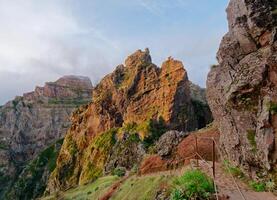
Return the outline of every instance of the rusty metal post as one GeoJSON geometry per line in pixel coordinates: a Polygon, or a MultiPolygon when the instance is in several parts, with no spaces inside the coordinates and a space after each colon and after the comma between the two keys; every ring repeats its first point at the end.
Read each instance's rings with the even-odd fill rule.
{"type": "Polygon", "coordinates": [[[213,142],[212,155],[213,169],[213,176],[215,179],[215,142],[213,138],[213,142]]]}
{"type": "Polygon", "coordinates": [[[198,154],[198,144],[197,135],[195,138],[195,145],[196,157],[196,161],[197,167],[199,167],[198,154]]]}

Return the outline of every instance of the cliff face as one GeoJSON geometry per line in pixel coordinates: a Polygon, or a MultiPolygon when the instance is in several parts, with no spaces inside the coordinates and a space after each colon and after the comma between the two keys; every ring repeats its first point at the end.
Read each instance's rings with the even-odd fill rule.
{"type": "Polygon", "coordinates": [[[10,185],[7,183],[12,181],[22,169],[26,163],[34,158],[40,152],[48,146],[64,136],[67,129],[70,125],[69,117],[73,110],[83,104],[85,104],[91,101],[92,86],[90,81],[87,77],[65,76],[54,82],[46,83],[44,87],[37,87],[34,92],[26,93],[21,97],[17,97],[0,108],[0,187],[0,196],[5,187],[4,186],[10,185]]]}
{"type": "Polygon", "coordinates": [[[78,184],[82,184],[94,180],[104,173],[108,173],[117,167],[123,167],[129,170],[141,161],[142,157],[151,145],[164,133],[166,129],[173,129],[187,131],[194,130],[200,127],[197,118],[194,113],[195,109],[190,94],[190,89],[187,74],[181,62],[170,58],[162,64],[162,68],[159,68],[151,62],[148,48],[144,52],[140,50],[131,55],[126,59],[125,64],[117,67],[114,72],[103,78],[93,91],[93,102],[86,107],[81,108],[72,115],[72,125],[68,131],[57,161],[57,166],[51,176],[46,193],[51,193],[56,190],[63,190],[78,184]]]}
{"type": "Polygon", "coordinates": [[[219,126],[221,133],[220,141],[223,148],[231,160],[244,167],[245,171],[259,172],[260,168],[266,171],[276,168],[277,150],[277,114],[277,65],[276,18],[277,2],[274,0],[255,0],[251,1],[247,0],[231,0],[227,9],[229,25],[229,31],[224,37],[221,43],[217,56],[219,62],[219,66],[215,66],[208,75],[207,86],[207,98],[214,117],[219,126]]]}

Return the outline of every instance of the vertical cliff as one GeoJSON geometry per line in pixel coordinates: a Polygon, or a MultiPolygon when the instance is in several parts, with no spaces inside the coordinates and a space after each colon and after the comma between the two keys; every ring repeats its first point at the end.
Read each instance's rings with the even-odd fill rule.
{"type": "Polygon", "coordinates": [[[269,171],[276,169],[277,149],[277,90],[277,51],[276,32],[277,2],[274,0],[231,0],[227,9],[229,27],[229,31],[222,40],[217,56],[219,65],[212,68],[208,76],[207,85],[207,93],[208,101],[214,117],[219,126],[221,134],[220,139],[222,148],[233,162],[241,166],[253,176],[264,175],[269,171]]]}
{"type": "Polygon", "coordinates": [[[71,112],[81,105],[86,104],[91,101],[92,91],[92,85],[89,79],[85,77],[69,76],[65,76],[54,82],[47,82],[44,87],[36,87],[34,92],[27,93],[22,96],[17,97],[13,100],[0,107],[0,198],[4,192],[5,188],[9,186],[29,161],[33,159],[43,150],[47,147],[63,137],[70,124],[70,119],[71,112]]]}

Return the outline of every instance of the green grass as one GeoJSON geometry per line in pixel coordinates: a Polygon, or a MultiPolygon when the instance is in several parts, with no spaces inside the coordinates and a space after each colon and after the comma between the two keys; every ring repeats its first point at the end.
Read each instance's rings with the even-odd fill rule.
{"type": "Polygon", "coordinates": [[[184,173],[184,175],[178,178],[174,181],[175,186],[174,189],[171,194],[171,199],[173,200],[194,199],[209,199],[215,191],[212,179],[207,176],[206,174],[199,170],[189,170],[184,173]]]}
{"type": "Polygon", "coordinates": [[[153,200],[155,196],[161,185],[167,183],[167,184],[171,184],[173,180],[173,176],[157,175],[155,176],[147,176],[137,177],[135,176],[131,177],[125,181],[111,199],[112,200],[153,200]]]}
{"type": "Polygon", "coordinates": [[[231,161],[225,160],[224,161],[224,168],[227,173],[229,173],[230,172],[234,177],[242,179],[245,179],[245,176],[241,169],[238,167],[233,166],[230,162],[231,161]]]}
{"type": "MultiPolygon", "coordinates": [[[[109,187],[119,179],[117,176],[108,176],[100,178],[94,182],[93,183],[82,186],[77,187],[77,188],[69,190],[63,193],[62,194],[63,199],[68,200],[72,199],[77,200],[82,200],[91,199],[96,200],[98,199],[104,194],[108,191],[109,187]]],[[[47,197],[41,199],[43,200],[52,200],[56,199],[55,195],[54,195],[47,197]]]]}
{"type": "Polygon", "coordinates": [[[249,185],[254,191],[258,192],[262,192],[266,190],[266,184],[264,183],[252,181],[251,182],[250,180],[249,185]]]}

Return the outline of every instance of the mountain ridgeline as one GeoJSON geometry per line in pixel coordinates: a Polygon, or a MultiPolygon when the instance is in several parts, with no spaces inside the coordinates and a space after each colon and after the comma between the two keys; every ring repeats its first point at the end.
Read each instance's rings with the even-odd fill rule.
{"type": "Polygon", "coordinates": [[[61,145],[61,141],[70,125],[70,116],[73,111],[81,105],[90,103],[92,94],[92,85],[88,77],[69,76],[65,76],[54,82],[47,82],[44,87],[36,87],[35,91],[17,97],[13,100],[0,107],[0,199],[9,194],[6,193],[14,193],[9,199],[15,199],[14,195],[20,200],[24,195],[26,200],[37,196],[35,195],[41,194],[41,190],[44,190],[43,186],[36,186],[35,180],[31,181],[23,178],[31,176],[37,180],[46,183],[48,178],[47,172],[50,173],[55,164],[55,155],[58,154],[61,145]],[[37,159],[37,165],[46,165],[46,160],[52,163],[48,165],[50,170],[46,172],[41,169],[40,174],[32,170],[27,174],[26,168],[33,159],[37,159]],[[47,148],[50,149],[45,153],[41,152],[47,148]],[[56,146],[48,147],[59,141],[56,146]],[[20,186],[18,178],[23,180],[20,186]],[[31,191],[30,194],[26,191],[31,191]],[[39,160],[37,157],[41,157],[39,160]]]}
{"type": "Polygon", "coordinates": [[[127,58],[124,65],[120,65],[116,67],[115,71],[103,78],[93,91],[93,100],[90,104],[75,111],[72,117],[72,124],[67,133],[57,160],[57,164],[55,169],[52,173],[45,193],[48,194],[60,190],[65,190],[72,187],[90,182],[95,180],[99,177],[111,173],[115,168],[122,167],[129,171],[134,167],[139,165],[143,157],[164,132],[168,130],[191,131],[201,128],[212,121],[211,114],[205,100],[193,99],[190,89],[190,83],[188,79],[187,74],[181,62],[170,58],[164,62],[160,68],[153,64],[148,49],[144,51],[138,50],[127,58]]]}

